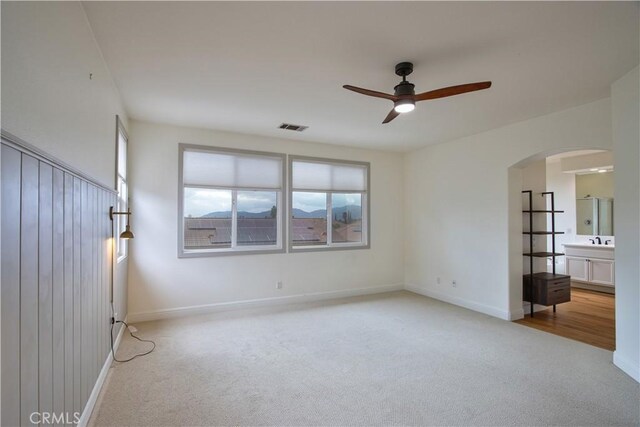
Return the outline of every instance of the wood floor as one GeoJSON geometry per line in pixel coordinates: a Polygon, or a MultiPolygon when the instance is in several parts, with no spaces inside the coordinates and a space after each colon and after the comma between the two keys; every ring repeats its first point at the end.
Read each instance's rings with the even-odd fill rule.
{"type": "Polygon", "coordinates": [[[534,319],[528,315],[523,319],[515,322],[523,325],[582,342],[612,351],[615,350],[615,295],[581,289],[571,288],[571,302],[557,305],[557,312],[553,313],[552,306],[546,310],[534,313],[534,319]]]}

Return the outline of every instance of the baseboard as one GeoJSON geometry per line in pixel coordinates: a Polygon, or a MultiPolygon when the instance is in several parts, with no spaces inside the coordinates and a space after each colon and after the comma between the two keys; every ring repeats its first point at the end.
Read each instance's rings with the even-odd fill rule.
{"type": "MultiPolygon", "coordinates": [[[[526,304],[526,309],[524,306],[521,308],[510,312],[510,320],[512,321],[522,319],[525,317],[525,313],[529,314],[530,312],[529,306],[530,305],[526,304]]],[[[534,307],[534,313],[541,312],[539,311],[544,311],[550,308],[550,306],[547,306],[535,304],[534,307]]]]}
{"type": "Polygon", "coordinates": [[[208,304],[204,305],[181,307],[168,309],[134,313],[130,313],[128,317],[131,323],[150,321],[225,311],[248,308],[255,308],[295,303],[301,303],[334,299],[354,296],[358,296],[404,290],[404,284],[389,285],[377,287],[361,288],[322,292],[277,297],[257,299],[208,304]]]}
{"type": "MultiPolygon", "coordinates": [[[[113,354],[110,352],[102,368],[81,415],[77,425],[80,427],[86,427],[91,416],[101,390],[109,370],[113,361],[113,354]]],[[[114,342],[114,353],[116,353],[126,328],[123,324],[114,342]]],[[[128,318],[125,318],[125,322],[128,322],[128,318]]]]}
{"type": "Polygon", "coordinates": [[[635,363],[624,357],[616,350],[613,354],[613,363],[624,372],[632,378],[637,382],[640,382],[640,368],[637,362],[635,363]]]}
{"type": "Polygon", "coordinates": [[[615,295],[615,287],[610,286],[593,284],[581,282],[576,281],[572,280],[571,285],[572,288],[576,288],[590,290],[615,295]]]}
{"type": "Polygon", "coordinates": [[[512,321],[522,319],[524,318],[524,308],[520,308],[509,312],[509,320],[512,321]]]}
{"type": "Polygon", "coordinates": [[[455,297],[426,288],[414,285],[405,285],[405,289],[412,292],[465,308],[505,320],[512,320],[511,318],[514,314],[508,311],[499,309],[498,308],[478,303],[474,301],[458,297],[455,297]]]}

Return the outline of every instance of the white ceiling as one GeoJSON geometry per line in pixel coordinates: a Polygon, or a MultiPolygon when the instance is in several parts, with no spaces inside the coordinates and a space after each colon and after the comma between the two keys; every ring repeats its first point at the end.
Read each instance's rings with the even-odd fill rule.
{"type": "Polygon", "coordinates": [[[130,116],[135,119],[343,145],[404,151],[469,135],[609,96],[609,85],[639,63],[638,31],[639,13],[638,2],[208,2],[84,2],[85,11],[130,116]],[[414,112],[401,116],[389,124],[380,124],[393,105],[387,100],[371,98],[341,89],[344,83],[390,93],[399,79],[394,73],[395,63],[410,60],[416,65],[410,79],[418,92],[469,82],[493,80],[492,89],[419,104],[414,112]],[[283,122],[310,126],[304,133],[276,129],[283,122]]]}

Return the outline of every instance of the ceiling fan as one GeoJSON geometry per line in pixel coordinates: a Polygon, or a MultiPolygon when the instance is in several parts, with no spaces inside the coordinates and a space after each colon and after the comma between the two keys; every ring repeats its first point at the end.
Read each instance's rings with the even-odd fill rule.
{"type": "Polygon", "coordinates": [[[394,107],[389,113],[382,123],[385,124],[396,118],[399,114],[409,112],[414,110],[416,102],[421,101],[447,97],[470,92],[486,89],[492,85],[491,81],[471,83],[437,89],[415,95],[414,85],[406,80],[406,76],[410,75],[413,70],[413,64],[410,62],[401,62],[395,66],[395,73],[402,77],[402,81],[394,88],[394,95],[348,85],[344,85],[343,88],[366,95],[374,97],[387,99],[394,102],[394,107]]]}

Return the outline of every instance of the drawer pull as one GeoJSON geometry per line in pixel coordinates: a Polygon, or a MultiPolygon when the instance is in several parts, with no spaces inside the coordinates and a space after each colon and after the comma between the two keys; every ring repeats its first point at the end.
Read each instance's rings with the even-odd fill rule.
{"type": "Polygon", "coordinates": [[[563,285],[567,285],[571,282],[564,280],[559,280],[561,281],[549,282],[549,284],[554,286],[563,285]]]}

